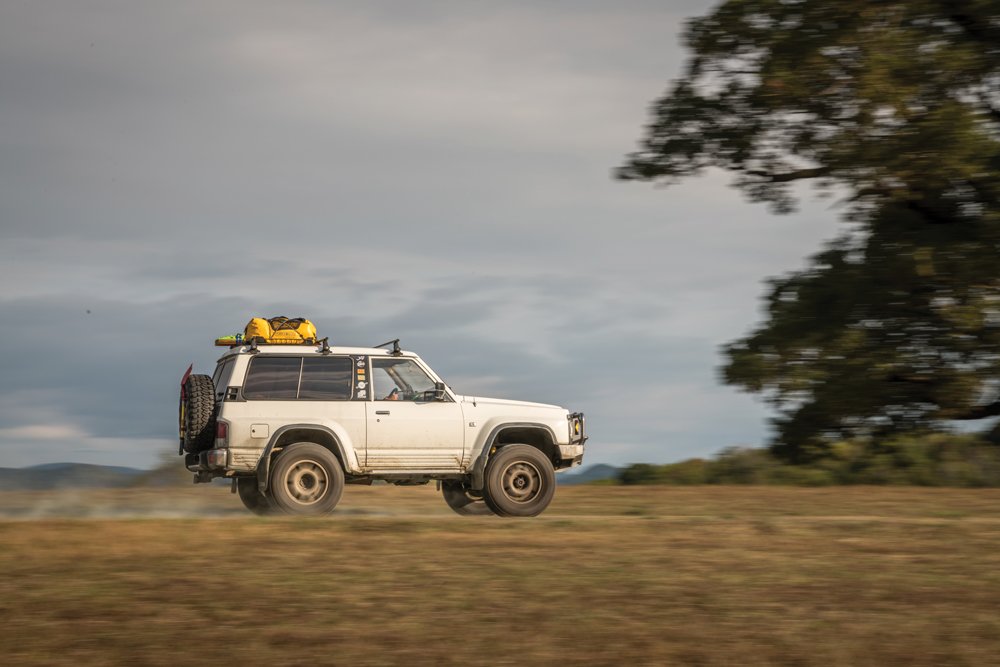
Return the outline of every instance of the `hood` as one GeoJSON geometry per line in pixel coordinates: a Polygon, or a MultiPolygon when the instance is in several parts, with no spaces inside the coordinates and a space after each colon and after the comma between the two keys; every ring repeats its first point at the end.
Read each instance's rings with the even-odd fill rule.
{"type": "Polygon", "coordinates": [[[490,405],[529,408],[564,410],[560,406],[533,402],[484,397],[463,395],[459,397],[462,402],[473,403],[477,405],[490,405]]]}

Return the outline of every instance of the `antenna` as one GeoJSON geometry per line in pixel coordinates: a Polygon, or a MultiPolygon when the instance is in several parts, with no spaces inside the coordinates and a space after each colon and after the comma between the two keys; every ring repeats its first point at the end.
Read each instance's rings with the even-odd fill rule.
{"type": "Polygon", "coordinates": [[[376,346],[374,347],[384,347],[391,344],[394,346],[391,352],[392,356],[400,356],[402,353],[399,343],[400,339],[397,338],[376,346]]]}

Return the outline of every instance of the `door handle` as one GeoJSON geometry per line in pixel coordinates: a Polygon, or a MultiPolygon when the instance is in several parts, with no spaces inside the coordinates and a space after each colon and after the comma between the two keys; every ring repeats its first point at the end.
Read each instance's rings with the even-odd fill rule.
{"type": "Polygon", "coordinates": [[[378,415],[389,415],[391,411],[385,410],[377,410],[375,414],[378,415]]]}

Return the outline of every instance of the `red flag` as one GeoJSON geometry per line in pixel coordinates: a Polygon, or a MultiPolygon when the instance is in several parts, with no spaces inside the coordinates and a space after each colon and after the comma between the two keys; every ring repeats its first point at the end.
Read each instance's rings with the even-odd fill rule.
{"type": "Polygon", "coordinates": [[[193,369],[193,362],[188,368],[184,374],[181,380],[181,398],[182,400],[186,399],[184,386],[187,380],[191,374],[193,369]]]}

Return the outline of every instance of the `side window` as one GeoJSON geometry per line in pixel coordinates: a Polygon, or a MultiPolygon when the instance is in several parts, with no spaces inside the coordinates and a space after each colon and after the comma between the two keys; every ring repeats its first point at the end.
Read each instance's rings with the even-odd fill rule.
{"type": "Polygon", "coordinates": [[[223,382],[227,383],[233,367],[235,363],[235,358],[231,357],[217,364],[217,367],[213,375],[213,384],[217,391],[220,390],[224,390],[223,382]]]}
{"type": "Polygon", "coordinates": [[[312,357],[303,359],[301,382],[299,388],[298,399],[347,400],[351,399],[353,367],[352,359],[345,357],[312,357]]]}
{"type": "Polygon", "coordinates": [[[226,392],[227,387],[230,381],[235,363],[235,357],[230,358],[218,364],[213,377],[213,385],[215,389],[217,400],[222,400],[226,392]]]}
{"type": "Polygon", "coordinates": [[[392,390],[399,391],[397,385],[389,375],[384,367],[380,365],[378,360],[373,360],[372,377],[374,400],[394,400],[390,398],[392,390]]]}
{"type": "Polygon", "coordinates": [[[372,375],[374,383],[375,400],[421,400],[425,398],[425,392],[434,391],[434,381],[411,359],[398,359],[372,358],[372,375]]]}
{"type": "Polygon", "coordinates": [[[257,357],[251,363],[243,389],[243,396],[247,399],[295,399],[298,392],[299,378],[303,359],[299,357],[257,357]]]}

